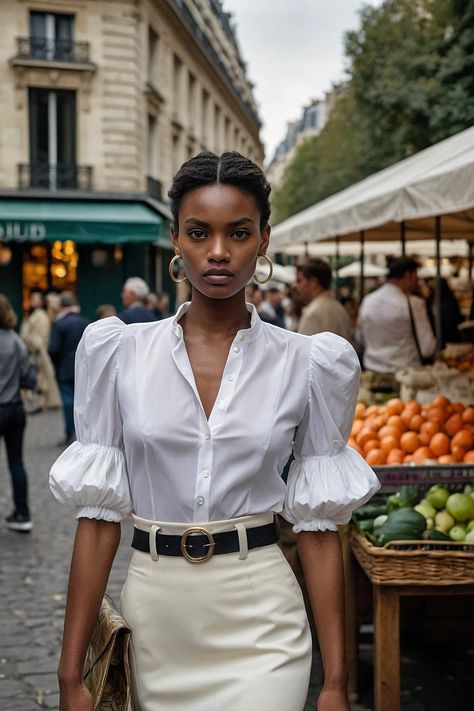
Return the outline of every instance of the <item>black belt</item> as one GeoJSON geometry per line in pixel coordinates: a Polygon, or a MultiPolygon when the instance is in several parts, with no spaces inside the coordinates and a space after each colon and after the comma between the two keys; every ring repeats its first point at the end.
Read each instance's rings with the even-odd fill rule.
{"type": "MultiPolygon", "coordinates": [[[[155,535],[156,547],[156,554],[166,556],[183,556],[190,562],[203,562],[215,555],[237,552],[240,550],[239,538],[237,530],[231,530],[214,534],[211,533],[201,526],[191,526],[181,535],[173,535],[163,534],[157,531],[155,535]]],[[[249,550],[277,543],[279,536],[276,521],[268,524],[250,528],[246,528],[247,546],[249,550]]],[[[135,527],[132,543],[132,548],[150,554],[150,533],[135,527]]]]}

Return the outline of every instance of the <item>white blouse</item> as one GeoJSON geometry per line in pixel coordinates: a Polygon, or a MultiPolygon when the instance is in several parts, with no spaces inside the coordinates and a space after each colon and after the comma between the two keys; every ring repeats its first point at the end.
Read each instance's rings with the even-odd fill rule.
{"type": "Polygon", "coordinates": [[[216,402],[207,421],[198,393],[179,321],[190,303],[184,304],[173,319],[127,325],[114,316],[97,322],[87,327],[76,354],[75,417],[77,440],[60,455],[50,471],[50,487],[56,499],[77,509],[77,516],[118,522],[132,512],[150,520],[201,523],[269,511],[281,512],[296,530],[336,530],[336,525],[349,522],[352,510],[367,501],[380,486],[375,474],[356,451],[346,446],[358,393],[359,363],[350,343],[330,332],[306,337],[263,322],[250,304],[251,327],[237,332],[229,352],[216,402]],[[293,449],[294,457],[286,486],[281,475],[293,449]]]}

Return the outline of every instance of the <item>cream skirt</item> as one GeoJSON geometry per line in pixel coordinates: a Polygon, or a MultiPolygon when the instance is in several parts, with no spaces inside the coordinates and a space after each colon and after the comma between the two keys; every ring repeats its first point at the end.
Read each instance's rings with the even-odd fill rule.
{"type": "MultiPolygon", "coordinates": [[[[276,544],[251,550],[245,558],[245,541],[240,534],[241,552],[213,556],[210,560],[201,564],[193,564],[180,557],[160,557],[154,560],[150,554],[134,551],[121,598],[122,614],[132,629],[132,662],[134,711],[303,711],[310,677],[312,644],[301,591],[287,562],[276,544]]],[[[232,529],[237,522],[249,527],[272,522],[272,513],[202,525],[213,533],[232,529]]],[[[157,525],[163,533],[182,534],[189,524],[160,523],[134,517],[135,526],[146,531],[157,525]]]]}

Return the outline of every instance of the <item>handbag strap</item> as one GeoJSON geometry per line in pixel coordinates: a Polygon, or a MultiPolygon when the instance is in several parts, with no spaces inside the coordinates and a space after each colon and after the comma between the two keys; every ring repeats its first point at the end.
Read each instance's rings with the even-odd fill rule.
{"type": "Polygon", "coordinates": [[[415,342],[416,348],[421,365],[424,361],[420,346],[417,334],[412,308],[409,295],[406,295],[410,320],[412,333],[415,342]]]}

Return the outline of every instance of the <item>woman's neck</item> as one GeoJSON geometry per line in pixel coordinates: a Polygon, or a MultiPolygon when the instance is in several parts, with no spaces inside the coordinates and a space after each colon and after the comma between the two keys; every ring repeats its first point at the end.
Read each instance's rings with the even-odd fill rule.
{"type": "Polygon", "coordinates": [[[250,316],[245,303],[245,292],[243,291],[228,299],[209,299],[195,290],[192,298],[191,305],[180,321],[185,331],[190,330],[207,334],[211,336],[234,336],[238,330],[249,328],[250,323],[250,316]]]}

